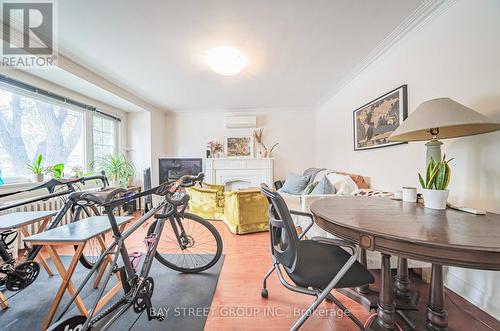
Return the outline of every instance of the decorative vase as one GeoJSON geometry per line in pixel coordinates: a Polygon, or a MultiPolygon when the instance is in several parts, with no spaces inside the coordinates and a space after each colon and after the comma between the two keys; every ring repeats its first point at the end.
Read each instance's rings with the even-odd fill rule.
{"type": "Polygon", "coordinates": [[[40,182],[42,182],[44,179],[44,174],[32,174],[30,180],[30,181],[35,183],[40,182]]]}
{"type": "Polygon", "coordinates": [[[435,190],[423,189],[424,205],[427,208],[439,210],[445,210],[447,206],[447,202],[449,194],[449,190],[435,190]]]}

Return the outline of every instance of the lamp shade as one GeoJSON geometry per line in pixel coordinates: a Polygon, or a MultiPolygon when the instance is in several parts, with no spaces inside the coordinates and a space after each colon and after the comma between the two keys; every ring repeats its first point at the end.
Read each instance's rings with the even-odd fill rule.
{"type": "Polygon", "coordinates": [[[473,135],[495,131],[500,129],[500,123],[495,123],[487,117],[449,98],[439,98],[426,101],[419,105],[399,127],[393,132],[389,138],[392,141],[419,141],[430,140],[432,136],[430,129],[439,129],[437,136],[438,139],[452,138],[473,135]]]}

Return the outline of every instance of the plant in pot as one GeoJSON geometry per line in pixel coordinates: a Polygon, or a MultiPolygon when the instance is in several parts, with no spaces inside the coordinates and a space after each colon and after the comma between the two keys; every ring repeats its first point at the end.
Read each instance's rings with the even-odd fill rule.
{"type": "Polygon", "coordinates": [[[53,179],[60,179],[64,177],[64,170],[65,166],[63,163],[59,163],[49,167],[46,169],[46,173],[50,173],[53,179]]]}
{"type": "Polygon", "coordinates": [[[454,159],[446,160],[445,155],[443,159],[436,163],[432,158],[427,166],[425,182],[421,174],[418,174],[420,183],[423,189],[424,205],[427,208],[441,210],[446,209],[449,192],[448,187],[451,177],[451,169],[448,163],[454,159]]]}
{"type": "Polygon", "coordinates": [[[32,173],[30,178],[31,182],[42,182],[44,179],[44,168],[42,165],[43,160],[43,156],[39,153],[38,155],[31,164],[26,164],[26,166],[32,173]]]}
{"type": "Polygon", "coordinates": [[[128,161],[123,154],[116,153],[112,153],[104,156],[95,162],[92,166],[93,169],[96,165],[99,171],[104,171],[109,180],[112,187],[126,187],[130,179],[133,179],[135,175],[135,167],[132,162],[128,161]]]}

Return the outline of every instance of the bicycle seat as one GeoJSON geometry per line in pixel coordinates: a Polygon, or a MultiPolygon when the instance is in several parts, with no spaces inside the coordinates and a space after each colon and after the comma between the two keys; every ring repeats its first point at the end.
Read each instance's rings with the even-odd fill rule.
{"type": "Polygon", "coordinates": [[[127,192],[127,190],[122,188],[108,188],[101,191],[93,192],[86,192],[82,194],[81,193],[80,199],[95,203],[100,205],[105,204],[111,201],[118,194],[127,192]]]}

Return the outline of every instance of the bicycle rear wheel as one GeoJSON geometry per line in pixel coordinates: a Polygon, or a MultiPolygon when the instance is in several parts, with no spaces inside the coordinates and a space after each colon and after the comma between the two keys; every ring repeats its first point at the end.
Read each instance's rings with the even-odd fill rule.
{"type": "MultiPolygon", "coordinates": [[[[156,259],[165,266],[177,271],[187,273],[195,273],[206,270],[213,266],[219,259],[222,253],[223,244],[222,239],[216,228],[208,221],[196,215],[189,213],[184,213],[184,218],[176,220],[166,220],[159,241],[158,249],[155,255],[156,259]]],[[[154,232],[156,225],[156,221],[149,226],[148,235],[154,232]]]]}
{"type": "MultiPolygon", "coordinates": [[[[82,265],[87,269],[91,269],[97,261],[102,252],[102,248],[97,238],[93,238],[88,240],[82,253],[79,260],[82,265]]],[[[77,205],[74,211],[71,222],[83,221],[87,218],[93,216],[99,216],[100,214],[96,207],[92,205],[87,206],[81,205],[77,205]]],[[[75,246],[75,250],[78,248],[75,246]]]]}

